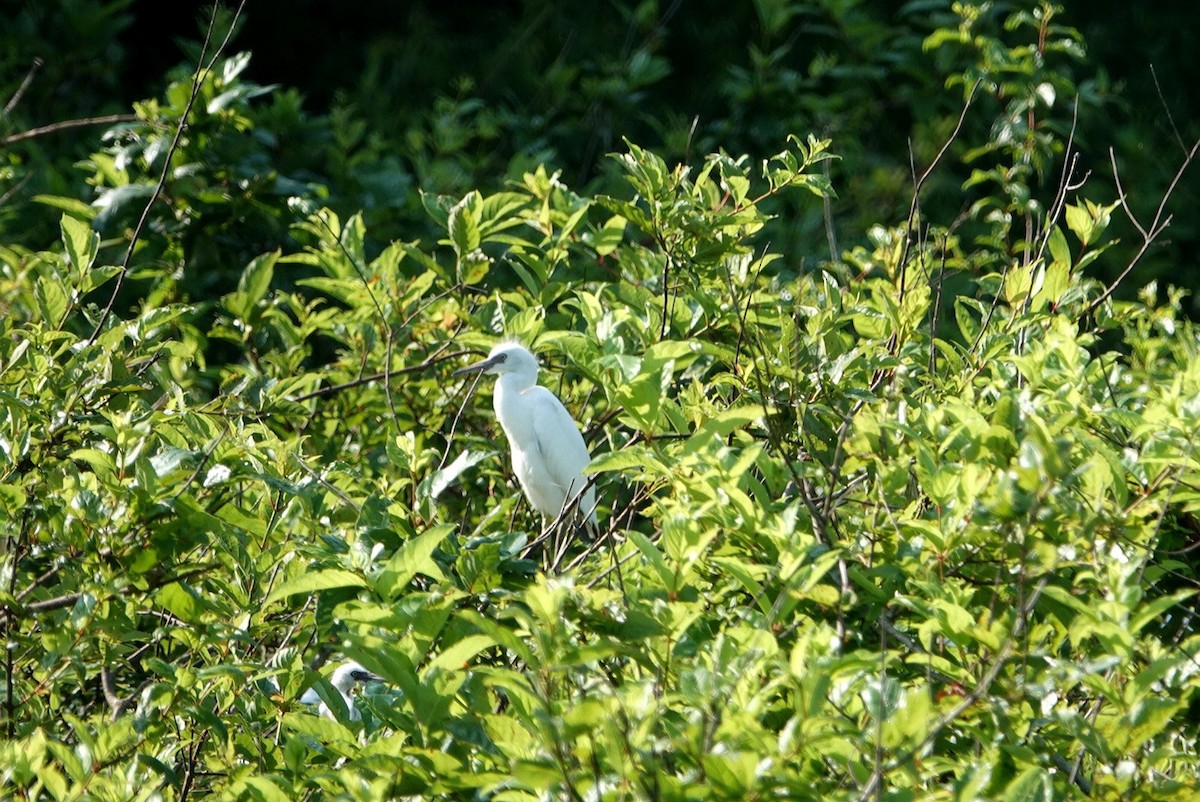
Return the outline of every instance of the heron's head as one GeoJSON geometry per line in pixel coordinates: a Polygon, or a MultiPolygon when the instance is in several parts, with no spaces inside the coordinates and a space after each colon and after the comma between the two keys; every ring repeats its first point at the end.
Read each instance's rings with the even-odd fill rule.
{"type": "Polygon", "coordinates": [[[531,382],[536,381],[538,369],[536,358],[528,349],[516,342],[503,342],[493,348],[486,359],[455,371],[454,375],[482,372],[499,376],[506,374],[523,374],[529,377],[531,382]]]}
{"type": "Polygon", "coordinates": [[[381,677],[369,671],[357,662],[349,661],[338,667],[330,677],[330,683],[342,694],[348,693],[351,688],[358,684],[363,684],[373,681],[382,681],[381,677]]]}

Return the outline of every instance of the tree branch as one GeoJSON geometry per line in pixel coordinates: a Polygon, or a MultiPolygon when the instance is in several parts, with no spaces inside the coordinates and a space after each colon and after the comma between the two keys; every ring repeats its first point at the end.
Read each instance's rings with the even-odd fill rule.
{"type": "Polygon", "coordinates": [[[0,141],[0,146],[7,146],[22,141],[65,130],[96,125],[107,125],[122,122],[134,122],[140,118],[135,114],[115,114],[102,116],[63,121],[35,128],[19,133],[8,136],[0,141]]]}
{"type": "MultiPolygon", "coordinates": [[[[1153,242],[1170,224],[1172,216],[1163,217],[1166,205],[1179,183],[1184,173],[1194,159],[1200,147],[1200,138],[1184,156],[1183,161],[1162,197],[1149,228],[1143,228],[1137,221],[1128,205],[1125,192],[1121,187],[1118,179],[1119,200],[1128,217],[1142,235],[1143,243],[1133,258],[1123,271],[1101,295],[1087,307],[1085,314],[1091,314],[1112,295],[1119,285],[1123,282],[1145,254],[1153,242]]],[[[1110,147],[1110,155],[1116,178],[1117,172],[1115,157],[1110,147]]]]}
{"type": "MultiPolygon", "coordinates": [[[[245,1],[239,3],[229,30],[206,67],[202,65],[194,76],[191,94],[180,117],[171,143],[165,156],[159,179],[151,196],[145,206],[132,234],[111,295],[87,343],[89,346],[95,343],[112,313],[128,273],[136,245],[147,222],[151,210],[164,189],[174,155],[178,147],[189,116],[202,87],[204,79],[230,40],[245,1]]],[[[217,16],[219,2],[214,1],[207,31],[201,52],[201,61],[207,52],[217,16]]]]}
{"type": "Polygon", "coordinates": [[[35,58],[32,63],[29,71],[18,88],[5,106],[3,112],[4,116],[8,116],[20,101],[36,75],[45,62],[40,58],[35,58]]]}

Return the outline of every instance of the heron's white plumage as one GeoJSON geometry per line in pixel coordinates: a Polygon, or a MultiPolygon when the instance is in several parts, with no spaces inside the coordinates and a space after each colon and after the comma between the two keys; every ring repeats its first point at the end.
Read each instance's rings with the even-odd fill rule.
{"type": "MultiPolygon", "coordinates": [[[[372,681],[381,681],[380,677],[367,670],[359,662],[347,661],[339,666],[329,678],[330,683],[341,696],[346,706],[350,720],[360,720],[360,714],[355,705],[351,691],[355,686],[372,681]]],[[[310,688],[299,698],[302,704],[318,704],[320,714],[330,718],[335,718],[333,711],[321,700],[316,688],[310,688]]]]}
{"type": "Polygon", "coordinates": [[[558,398],[547,388],[537,385],[538,365],[532,353],[518,343],[506,342],[495,346],[484,361],[461,369],[457,373],[477,371],[497,375],[497,382],[494,397],[494,408],[511,448],[514,472],[531,505],[551,521],[578,498],[578,508],[590,523],[596,524],[595,493],[581,472],[590,463],[590,456],[577,424],[558,398]]]}

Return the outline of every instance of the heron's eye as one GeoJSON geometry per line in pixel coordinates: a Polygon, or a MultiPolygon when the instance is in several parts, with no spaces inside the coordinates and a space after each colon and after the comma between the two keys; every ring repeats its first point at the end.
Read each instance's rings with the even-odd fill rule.
{"type": "Polygon", "coordinates": [[[506,361],[507,357],[507,353],[502,353],[496,356],[496,358],[498,362],[502,362],[506,361]]]}
{"type": "Polygon", "coordinates": [[[352,674],[353,678],[357,681],[362,682],[369,680],[371,675],[367,672],[363,671],[353,671],[352,674]]]}

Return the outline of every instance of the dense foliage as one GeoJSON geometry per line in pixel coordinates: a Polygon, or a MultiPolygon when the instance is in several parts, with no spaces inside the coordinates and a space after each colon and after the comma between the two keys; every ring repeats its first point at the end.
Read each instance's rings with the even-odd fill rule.
{"type": "MultiPolygon", "coordinates": [[[[389,799],[1183,799],[1199,797],[1195,540],[1200,534],[1200,337],[1179,289],[1151,283],[1129,296],[1143,251],[1154,246],[1173,200],[1097,193],[1077,164],[1073,64],[1083,63],[1082,38],[1045,5],[993,11],[936,4],[937,28],[903,45],[912,64],[950,77],[938,94],[905,98],[928,106],[909,181],[852,179],[843,162],[872,153],[869,140],[850,141],[855,94],[825,98],[846,128],[795,127],[765,159],[734,155],[750,131],[734,124],[704,157],[613,140],[602,179],[575,188],[551,159],[512,162],[465,186],[447,186],[358,140],[351,117],[309,118],[294,91],[248,80],[249,54],[223,51],[221,27],[161,94],[110,125],[78,167],[92,194],[51,187],[0,215],[0,510],[6,523],[0,577],[5,643],[0,701],[0,796],[35,799],[389,799]],[[450,373],[504,336],[520,338],[542,355],[544,377],[585,427],[601,502],[603,537],[576,543],[556,571],[533,542],[542,523],[519,494],[486,396],[450,373]],[[348,710],[324,677],[346,657],[381,675],[348,710]],[[1143,232],[1132,250],[1115,243],[1110,227],[1127,214],[1143,232]],[[332,711],[327,717],[298,700],[315,686],[332,711]],[[422,236],[394,234],[398,218],[422,236]]],[[[766,30],[784,29],[795,3],[758,3],[766,30]]],[[[14,151],[6,178],[17,185],[39,160],[14,151]]]]}

